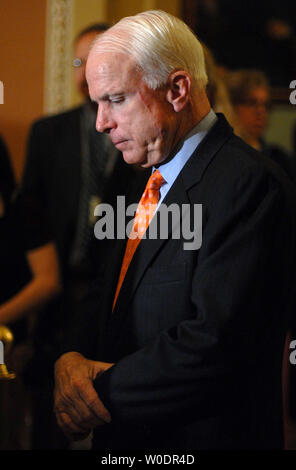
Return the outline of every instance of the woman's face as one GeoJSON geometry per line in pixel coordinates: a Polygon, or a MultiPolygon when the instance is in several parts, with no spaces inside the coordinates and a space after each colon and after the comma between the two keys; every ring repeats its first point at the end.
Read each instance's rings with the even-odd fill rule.
{"type": "Polygon", "coordinates": [[[259,139],[263,134],[267,124],[268,116],[268,112],[270,104],[270,100],[269,91],[263,86],[259,86],[250,90],[245,100],[235,106],[235,108],[240,124],[243,128],[246,133],[255,139],[259,139]]]}

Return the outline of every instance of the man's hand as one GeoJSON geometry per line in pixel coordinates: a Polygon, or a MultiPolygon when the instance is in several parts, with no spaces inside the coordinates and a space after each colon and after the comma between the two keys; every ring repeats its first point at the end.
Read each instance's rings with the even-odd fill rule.
{"type": "Polygon", "coordinates": [[[93,381],[97,375],[112,367],[113,364],[88,360],[78,353],[74,352],[70,352],[61,356],[55,365],[55,387],[54,410],[56,414],[57,421],[59,425],[70,440],[79,440],[85,438],[91,431],[94,427],[102,425],[111,421],[111,416],[99,398],[93,386],[93,381]]]}

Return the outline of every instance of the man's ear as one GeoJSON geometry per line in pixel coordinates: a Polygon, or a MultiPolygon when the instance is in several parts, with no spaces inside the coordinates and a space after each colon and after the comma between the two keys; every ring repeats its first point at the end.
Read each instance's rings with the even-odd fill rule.
{"type": "Polygon", "coordinates": [[[173,107],[175,112],[179,112],[184,109],[190,99],[191,93],[192,79],[188,72],[182,70],[178,70],[171,73],[168,80],[167,100],[173,107]]]}

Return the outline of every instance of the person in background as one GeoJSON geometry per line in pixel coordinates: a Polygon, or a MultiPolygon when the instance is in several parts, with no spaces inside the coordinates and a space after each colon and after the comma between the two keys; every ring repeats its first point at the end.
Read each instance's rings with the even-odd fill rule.
{"type": "MultiPolygon", "coordinates": [[[[30,282],[31,274],[25,255],[19,244],[18,233],[18,227],[13,217],[12,204],[16,189],[16,184],[8,150],[2,136],[0,136],[0,259],[0,308],[12,297],[25,285],[30,282]]],[[[13,370],[16,374],[15,380],[8,386],[1,380],[0,407],[1,422],[0,431],[0,450],[21,450],[25,448],[24,433],[23,434],[26,409],[26,391],[21,376],[24,365],[31,351],[26,344],[29,324],[26,317],[9,322],[9,327],[13,335],[12,349],[8,352],[5,348],[5,362],[9,370],[13,370]]],[[[4,323],[0,313],[0,327],[4,323]]]]}
{"type": "Polygon", "coordinates": [[[227,74],[225,79],[228,89],[231,102],[234,108],[239,126],[236,131],[249,145],[267,155],[284,169],[291,179],[295,178],[294,164],[292,158],[283,149],[276,145],[267,143],[263,138],[268,122],[269,113],[271,105],[270,87],[267,78],[261,71],[249,69],[241,69],[243,70],[232,71],[227,74]]]}
{"type": "MultiPolygon", "coordinates": [[[[270,89],[268,81],[265,75],[261,71],[249,69],[249,70],[242,69],[237,71],[230,72],[227,76],[226,82],[228,86],[229,92],[240,126],[236,131],[245,141],[258,150],[266,154],[280,166],[289,176],[291,180],[295,182],[295,165],[292,154],[291,156],[277,145],[267,144],[263,136],[267,126],[270,107],[270,89]]],[[[289,346],[291,340],[296,337],[296,322],[292,313],[288,328],[286,343],[283,359],[283,388],[284,410],[286,437],[286,446],[289,446],[290,437],[290,422],[291,418],[295,420],[296,412],[295,397],[296,383],[294,367],[290,365],[289,360],[290,351],[289,346]]]]}
{"type": "MultiPolygon", "coordinates": [[[[18,228],[13,216],[12,206],[14,196],[16,192],[16,184],[9,154],[7,147],[2,137],[0,135],[0,222],[1,244],[0,248],[1,270],[0,301],[0,324],[6,324],[8,319],[3,313],[4,309],[3,305],[21,289],[25,285],[30,281],[31,273],[23,252],[20,246],[17,232],[18,228]]],[[[10,326],[13,330],[16,344],[26,336],[27,322],[23,319],[19,320],[17,315],[10,318],[10,326]]]]}
{"type": "Polygon", "coordinates": [[[22,246],[27,255],[32,274],[32,280],[0,307],[0,321],[6,324],[29,313],[34,314],[31,338],[33,354],[24,372],[24,379],[32,394],[32,440],[31,445],[33,449],[66,448],[68,443],[56,425],[52,410],[53,372],[53,361],[68,324],[72,319],[80,300],[91,292],[93,283],[100,277],[99,273],[108,258],[110,244],[108,240],[96,240],[94,236],[94,208],[101,202],[115,203],[117,194],[126,194],[134,171],[120,159],[120,154],[106,136],[95,131],[96,108],[90,100],[85,75],[85,65],[90,45],[97,36],[107,29],[108,25],[97,23],[82,30],[75,39],[73,64],[75,83],[84,100],[82,105],[59,114],[39,119],[31,127],[23,176],[16,200],[14,212],[20,229],[22,246]]]}
{"type": "Polygon", "coordinates": [[[9,153],[4,140],[0,134],[0,188],[1,192],[0,201],[0,215],[2,218],[6,211],[11,201],[12,195],[15,189],[15,181],[13,171],[11,166],[9,153]]]}
{"type": "Polygon", "coordinates": [[[238,124],[236,116],[230,99],[228,90],[223,78],[217,65],[213,54],[209,48],[204,44],[202,44],[203,49],[204,53],[206,70],[208,78],[207,89],[207,94],[212,107],[215,112],[223,113],[227,120],[234,128],[238,129],[238,124]]]}

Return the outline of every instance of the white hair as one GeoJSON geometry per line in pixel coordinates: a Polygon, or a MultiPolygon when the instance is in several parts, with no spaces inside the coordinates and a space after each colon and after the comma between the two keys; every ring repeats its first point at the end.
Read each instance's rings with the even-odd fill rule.
{"type": "Polygon", "coordinates": [[[136,64],[143,72],[143,79],[150,88],[154,90],[166,84],[170,73],[176,70],[184,70],[189,73],[192,79],[194,88],[204,88],[208,82],[203,51],[199,40],[185,23],[179,19],[163,11],[151,10],[132,16],[123,18],[116,24],[98,37],[92,48],[94,52],[108,52],[123,53],[132,56],[136,64]]]}

